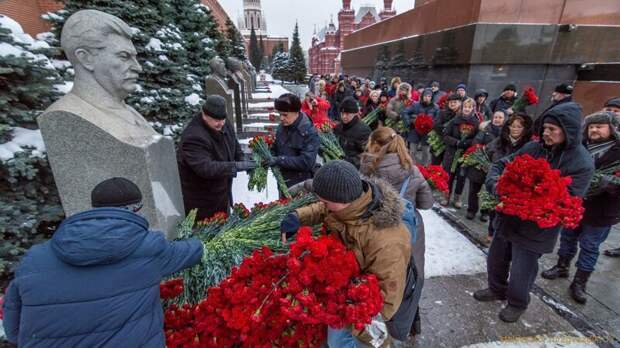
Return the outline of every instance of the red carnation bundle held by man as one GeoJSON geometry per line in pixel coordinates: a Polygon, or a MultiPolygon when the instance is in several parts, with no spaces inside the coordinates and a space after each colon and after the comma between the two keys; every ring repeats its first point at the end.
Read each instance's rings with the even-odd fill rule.
{"type": "MultiPolygon", "coordinates": [[[[500,319],[506,322],[515,322],[527,308],[529,301],[529,293],[538,272],[538,260],[543,254],[552,252],[562,226],[558,222],[552,227],[545,223],[543,228],[535,222],[525,220],[521,217],[499,213],[497,231],[490,248],[488,258],[488,288],[474,292],[474,297],[480,301],[491,301],[507,299],[508,304],[499,314],[500,319]]],[[[514,154],[500,160],[492,165],[486,180],[487,191],[493,194],[505,192],[506,188],[500,178],[510,162],[520,155],[528,155],[535,159],[544,159],[552,169],[557,169],[562,177],[570,177],[571,182],[567,185],[570,196],[581,197],[585,195],[594,171],[593,160],[581,143],[581,109],[578,104],[570,102],[553,108],[543,116],[543,128],[539,133],[541,140],[527,144],[514,154]]]]}

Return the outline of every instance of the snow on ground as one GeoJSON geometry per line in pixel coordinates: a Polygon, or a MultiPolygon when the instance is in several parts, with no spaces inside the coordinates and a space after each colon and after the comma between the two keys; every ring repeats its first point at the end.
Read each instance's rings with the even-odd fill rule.
{"type": "Polygon", "coordinates": [[[524,337],[505,337],[505,339],[500,341],[480,343],[461,347],[462,348],[494,348],[498,347],[505,348],[569,348],[598,347],[591,339],[586,337],[578,331],[573,331],[571,332],[559,332],[543,335],[524,337]]]}
{"type": "Polygon", "coordinates": [[[245,172],[239,172],[233,182],[232,190],[234,203],[243,203],[249,210],[253,207],[255,203],[262,202],[267,203],[279,199],[279,195],[275,178],[269,170],[267,182],[267,186],[263,192],[252,191],[248,190],[249,175],[245,172]]]}
{"type": "Polygon", "coordinates": [[[0,161],[7,161],[14,158],[15,153],[24,151],[23,147],[30,147],[35,149],[31,152],[33,156],[41,156],[45,151],[45,147],[40,130],[34,130],[18,127],[14,127],[12,130],[13,139],[7,143],[0,144],[0,161]]]}
{"type": "Polygon", "coordinates": [[[425,254],[425,277],[471,274],[486,272],[486,257],[484,253],[474,245],[470,241],[435,212],[431,210],[420,210],[425,226],[426,247],[425,254]]]}
{"type": "Polygon", "coordinates": [[[272,109],[274,106],[274,102],[272,101],[268,101],[270,102],[249,103],[248,107],[252,109],[262,109],[271,107],[272,109]]]}
{"type": "Polygon", "coordinates": [[[268,93],[253,93],[252,96],[253,99],[265,99],[267,98],[276,99],[281,95],[286,93],[290,93],[289,91],[280,85],[272,84],[269,85],[270,92],[268,93]]]}

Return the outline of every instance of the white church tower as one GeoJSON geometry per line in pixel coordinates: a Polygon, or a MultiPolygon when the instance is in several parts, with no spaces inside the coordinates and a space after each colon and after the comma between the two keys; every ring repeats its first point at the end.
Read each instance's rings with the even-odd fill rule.
{"type": "Polygon", "coordinates": [[[252,27],[255,31],[258,37],[262,36],[267,37],[267,27],[264,15],[262,9],[260,0],[244,0],[243,2],[244,14],[243,18],[239,18],[238,26],[242,35],[249,37],[252,27]]]}

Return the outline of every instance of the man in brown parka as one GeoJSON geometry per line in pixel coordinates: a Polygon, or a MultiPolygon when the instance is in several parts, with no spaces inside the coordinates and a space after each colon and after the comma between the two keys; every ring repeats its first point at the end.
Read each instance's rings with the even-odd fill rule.
{"type": "MultiPolygon", "coordinates": [[[[320,202],[299,209],[284,219],[281,226],[282,232],[290,235],[303,225],[314,225],[324,222],[331,233],[336,233],[349,250],[354,252],[363,273],[375,274],[378,278],[384,299],[384,305],[381,313],[383,320],[389,321],[400,307],[405,289],[408,266],[411,258],[411,237],[407,228],[402,222],[403,205],[398,193],[394,191],[390,184],[380,179],[369,181],[363,180],[354,166],[344,161],[332,161],[319,170],[313,180],[312,187],[320,202]]],[[[335,335],[336,330],[329,330],[328,337],[329,347],[336,347],[343,343],[342,330],[335,335]]],[[[353,336],[344,339],[367,343],[368,332],[352,332],[353,336]]]]}

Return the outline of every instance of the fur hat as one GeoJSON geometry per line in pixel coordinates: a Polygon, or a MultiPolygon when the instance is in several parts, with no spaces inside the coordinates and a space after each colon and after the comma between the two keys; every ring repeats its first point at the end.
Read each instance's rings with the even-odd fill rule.
{"type": "Polygon", "coordinates": [[[589,125],[594,124],[609,124],[611,129],[611,133],[615,138],[616,140],[620,140],[620,134],[618,131],[619,121],[615,114],[611,112],[605,111],[601,111],[589,115],[585,117],[584,124],[584,139],[587,139],[589,125]]]}

